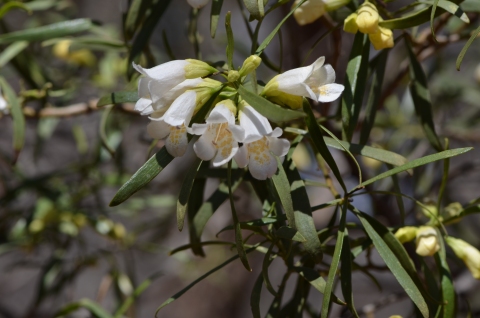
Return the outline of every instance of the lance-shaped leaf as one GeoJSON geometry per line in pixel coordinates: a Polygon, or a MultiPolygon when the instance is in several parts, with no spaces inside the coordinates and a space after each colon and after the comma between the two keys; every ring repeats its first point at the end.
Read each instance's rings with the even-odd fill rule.
{"type": "Polygon", "coordinates": [[[92,26],[92,22],[88,19],[76,19],[74,20],[64,21],[44,26],[37,27],[29,29],[25,29],[20,31],[11,32],[6,34],[0,35],[0,44],[9,43],[19,41],[41,41],[53,38],[62,37],[85,31],[89,30],[92,26]]]}
{"type": "Polygon", "coordinates": [[[290,184],[284,169],[279,159],[277,157],[277,163],[278,169],[276,173],[272,176],[271,180],[272,180],[279,199],[282,205],[284,210],[290,227],[294,228],[296,227],[294,210],[292,197],[290,191],[290,184]]]}
{"type": "Polygon", "coordinates": [[[260,304],[261,298],[261,293],[264,279],[263,281],[262,273],[260,273],[254,285],[252,292],[251,291],[250,303],[252,314],[254,318],[261,318],[260,304]]]}
{"type": "Polygon", "coordinates": [[[110,203],[110,206],[115,206],[120,204],[126,200],[132,195],[146,185],[162,171],[174,158],[167,152],[166,147],[163,147],[142,166],[118,191],[110,203]]]}
{"type": "Polygon", "coordinates": [[[77,302],[71,303],[67,305],[57,312],[53,317],[63,317],[78,310],[78,309],[83,308],[87,309],[94,317],[99,318],[112,318],[112,316],[104,309],[97,303],[89,299],[85,298],[80,300],[77,302]]]}
{"type": "Polygon", "coordinates": [[[210,16],[210,33],[212,38],[214,38],[216,33],[217,28],[223,2],[223,0],[212,0],[212,4],[210,16]]]}
{"type": "MultiPolygon", "coordinates": [[[[317,290],[324,295],[325,291],[326,285],[327,284],[325,280],[322,276],[319,275],[317,271],[311,268],[305,267],[294,267],[294,270],[297,272],[305,279],[317,290]]],[[[347,304],[332,293],[330,297],[333,302],[340,305],[345,305],[347,304]]]]}
{"type": "Polygon", "coordinates": [[[99,99],[97,103],[97,107],[101,107],[109,105],[125,103],[133,103],[137,102],[139,98],[138,96],[138,92],[136,91],[122,91],[118,92],[112,92],[111,94],[104,96],[99,99]]]}
{"type": "MultiPolygon", "coordinates": [[[[192,251],[195,255],[202,256],[206,256],[201,245],[201,231],[199,236],[194,225],[194,219],[203,203],[203,197],[206,181],[206,179],[196,177],[191,191],[187,209],[188,223],[188,228],[189,232],[190,242],[192,246],[192,251]]],[[[209,163],[208,162],[204,162],[204,165],[209,163]]]]}
{"type": "Polygon", "coordinates": [[[177,228],[182,231],[184,224],[184,220],[190,196],[191,191],[195,180],[196,175],[202,164],[203,160],[196,158],[196,160],[191,166],[186,176],[181,189],[177,203],[177,228]]]}
{"type": "Polygon", "coordinates": [[[345,234],[343,240],[343,247],[341,253],[341,281],[342,293],[346,303],[352,315],[358,318],[358,314],[356,311],[353,299],[352,280],[352,273],[353,269],[352,262],[352,255],[350,247],[350,242],[347,229],[345,229],[345,234]]]}
{"type": "Polygon", "coordinates": [[[2,68],[29,45],[27,41],[19,41],[11,44],[0,53],[0,68],[2,68]]]}
{"type": "Polygon", "coordinates": [[[278,230],[275,231],[276,236],[294,241],[303,242],[301,243],[306,242],[306,239],[302,236],[300,232],[290,227],[285,226],[281,226],[278,230]]]}
{"type": "Polygon", "coordinates": [[[0,77],[0,86],[5,96],[8,105],[9,105],[13,120],[13,147],[16,153],[15,158],[16,158],[24,145],[25,137],[25,118],[21,106],[20,102],[16,95],[14,91],[8,83],[3,77],[0,77]]]}
{"type": "Polygon", "coordinates": [[[246,89],[244,86],[240,85],[238,91],[241,97],[250,105],[261,114],[276,123],[286,122],[291,120],[300,118],[305,117],[305,113],[288,109],[272,103],[266,99],[246,89]]]}
{"type": "Polygon", "coordinates": [[[464,57],[468,49],[476,38],[477,38],[480,33],[480,25],[472,34],[471,36],[462,49],[457,58],[456,62],[456,66],[457,70],[460,70],[460,67],[464,57]]]}
{"type": "Polygon", "coordinates": [[[359,115],[362,105],[365,88],[367,80],[368,66],[370,43],[368,36],[369,35],[358,32],[355,37],[346,70],[347,74],[345,82],[345,89],[342,96],[342,138],[350,142],[357,124],[359,115]]]}
{"type": "Polygon", "coordinates": [[[230,70],[234,69],[233,66],[234,43],[233,30],[232,32],[231,23],[231,13],[229,10],[226,15],[225,20],[225,24],[227,36],[227,46],[226,50],[227,60],[228,69],[230,70]]]}
{"type": "MultiPolygon", "coordinates": [[[[435,254],[435,260],[440,273],[441,288],[443,305],[442,308],[442,317],[446,318],[453,317],[457,317],[456,310],[456,299],[455,290],[452,277],[447,261],[445,243],[443,239],[440,239],[439,242],[440,246],[440,250],[435,254]]],[[[437,228],[437,233],[438,237],[442,237],[440,232],[437,228]]]]}
{"type": "Polygon", "coordinates": [[[136,31],[145,16],[147,11],[153,0],[133,0],[130,5],[125,22],[124,30],[129,40],[136,31]]]}

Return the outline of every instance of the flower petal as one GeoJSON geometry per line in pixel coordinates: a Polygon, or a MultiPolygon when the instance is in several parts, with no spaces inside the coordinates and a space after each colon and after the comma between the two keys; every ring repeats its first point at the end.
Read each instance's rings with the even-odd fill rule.
{"type": "Polygon", "coordinates": [[[213,161],[213,166],[216,167],[220,166],[230,161],[234,156],[237,152],[239,148],[238,143],[232,138],[230,138],[231,140],[230,144],[224,146],[218,149],[217,153],[213,161]]]}
{"type": "Polygon", "coordinates": [[[173,126],[170,127],[170,133],[165,143],[167,150],[171,155],[175,157],[179,157],[184,155],[187,149],[188,143],[187,133],[185,125],[179,127],[173,126]]]}
{"type": "Polygon", "coordinates": [[[214,157],[216,153],[216,149],[212,142],[212,137],[208,135],[210,134],[210,130],[207,130],[195,143],[193,148],[195,152],[199,158],[206,161],[210,160],[214,157]]]}
{"type": "Polygon", "coordinates": [[[194,8],[198,9],[201,8],[207,4],[209,0],[187,0],[188,4],[194,8]]]}
{"type": "Polygon", "coordinates": [[[146,98],[140,98],[136,103],[134,109],[135,110],[142,113],[142,115],[147,114],[153,113],[152,102],[150,99],[146,98]]]}
{"type": "Polygon", "coordinates": [[[170,132],[170,125],[167,124],[163,121],[151,121],[147,126],[147,131],[150,137],[154,138],[155,139],[162,139],[166,137],[170,132]]]}
{"type": "Polygon", "coordinates": [[[226,123],[233,124],[235,123],[235,119],[234,115],[231,110],[227,107],[221,104],[217,104],[219,105],[215,106],[206,120],[207,124],[215,124],[226,123]]]}
{"type": "Polygon", "coordinates": [[[314,69],[315,64],[320,61],[324,60],[324,56],[316,60],[316,62],[311,65],[305,67],[297,68],[288,71],[278,75],[275,78],[278,85],[278,90],[294,95],[301,96],[307,96],[308,92],[306,90],[304,82],[307,80],[312,73],[314,69]]]}
{"type": "Polygon", "coordinates": [[[331,102],[339,98],[344,89],[344,86],[339,84],[333,83],[331,84],[324,85],[320,87],[319,88],[318,101],[326,103],[327,102],[331,102]]]}
{"type": "Polygon", "coordinates": [[[245,131],[241,126],[237,125],[228,125],[228,129],[230,130],[232,134],[234,139],[238,142],[243,142],[245,138],[245,131]]]}
{"type": "MultiPolygon", "coordinates": [[[[313,22],[322,16],[326,12],[324,0],[307,0],[298,8],[294,12],[294,16],[298,24],[302,26],[313,22]]],[[[295,7],[301,0],[296,0],[292,6],[295,7]]]]}
{"type": "Polygon", "coordinates": [[[281,128],[277,127],[267,136],[272,137],[279,137],[283,134],[283,130],[281,128]]]}
{"type": "Polygon", "coordinates": [[[332,83],[334,83],[336,78],[334,69],[333,68],[330,64],[327,64],[320,67],[315,67],[314,71],[307,81],[307,85],[311,87],[317,87],[332,83]]]}
{"type": "Polygon", "coordinates": [[[250,155],[249,166],[249,171],[253,177],[259,180],[264,180],[274,175],[277,169],[277,162],[274,156],[267,151],[263,151],[262,153],[255,155],[250,155]]]}
{"type": "Polygon", "coordinates": [[[162,85],[159,81],[151,81],[149,88],[153,103],[153,108],[157,110],[166,107],[170,106],[175,100],[177,98],[187,90],[201,85],[204,80],[200,78],[194,79],[188,79],[182,82],[164,93],[162,85]]]}
{"type": "Polygon", "coordinates": [[[245,137],[244,142],[249,143],[258,140],[264,136],[269,134],[272,132],[272,128],[267,118],[266,118],[250,106],[246,105],[239,113],[240,126],[244,128],[245,132],[245,137]]]}
{"type": "Polygon", "coordinates": [[[146,98],[151,99],[150,90],[149,92],[148,86],[151,79],[145,77],[141,77],[138,82],[138,94],[140,98],[146,98]]]}
{"type": "Polygon", "coordinates": [[[269,145],[270,151],[272,151],[276,156],[281,157],[285,156],[288,152],[290,147],[290,143],[287,139],[281,138],[267,137],[269,141],[269,145]]]}
{"type": "Polygon", "coordinates": [[[237,164],[240,168],[243,168],[248,165],[249,161],[249,159],[247,147],[245,144],[244,146],[240,147],[234,156],[234,158],[237,164]]]}
{"type": "Polygon", "coordinates": [[[195,135],[203,135],[207,129],[208,128],[208,124],[193,124],[192,127],[187,127],[188,134],[189,133],[195,135]]]}
{"type": "Polygon", "coordinates": [[[188,125],[193,114],[196,104],[196,92],[189,90],[179,96],[172,104],[165,114],[164,117],[165,122],[173,126],[179,126],[183,124],[188,125]]]}

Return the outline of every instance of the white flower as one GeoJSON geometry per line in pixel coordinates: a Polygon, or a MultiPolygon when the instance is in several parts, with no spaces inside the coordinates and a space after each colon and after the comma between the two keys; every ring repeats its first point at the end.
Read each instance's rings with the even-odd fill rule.
{"type": "Polygon", "coordinates": [[[133,63],[133,67],[145,77],[139,78],[138,87],[138,93],[140,97],[135,106],[135,110],[140,111],[143,115],[147,114],[151,114],[154,110],[158,110],[162,107],[166,100],[173,99],[172,94],[180,94],[189,87],[193,87],[201,81],[201,77],[209,75],[217,70],[204,62],[191,59],[186,60],[176,60],[165,63],[149,69],[145,69],[140,66],[133,63]],[[178,89],[173,92],[169,96],[168,92],[178,86],[178,89]],[[196,79],[197,81],[188,81],[188,79],[196,79]]]}
{"type": "Polygon", "coordinates": [[[416,232],[416,253],[421,256],[433,256],[440,248],[437,235],[437,231],[433,227],[429,226],[423,226],[418,228],[416,232]]]}
{"type": "MultiPolygon", "coordinates": [[[[294,11],[294,17],[298,24],[302,26],[313,22],[321,17],[326,12],[325,3],[323,0],[308,0],[299,7],[294,11]]],[[[301,0],[297,0],[293,3],[292,8],[298,5],[301,0]]]]}
{"type": "Polygon", "coordinates": [[[480,251],[471,245],[466,242],[462,240],[451,237],[446,237],[445,239],[447,243],[452,249],[456,255],[458,257],[463,260],[466,265],[472,274],[476,279],[480,279],[480,251]]]}
{"type": "Polygon", "coordinates": [[[244,138],[244,129],[235,124],[235,116],[234,112],[235,106],[231,100],[225,100],[216,105],[206,120],[206,124],[193,124],[191,128],[187,128],[190,134],[202,135],[194,145],[194,150],[198,157],[203,160],[213,160],[213,166],[220,166],[228,162],[237,152],[239,147],[237,142],[242,142],[244,138]]]}
{"type": "Polygon", "coordinates": [[[289,140],[277,138],[282,135],[282,129],[277,127],[273,130],[268,120],[249,105],[245,105],[239,112],[239,116],[240,126],[245,129],[245,138],[243,142],[243,146],[239,149],[235,157],[238,166],[242,168],[248,165],[251,174],[255,179],[264,180],[274,175],[277,169],[277,161],[274,155],[281,157],[286,155],[290,147],[289,140]]]}
{"type": "Polygon", "coordinates": [[[208,0],[187,0],[188,4],[194,8],[198,9],[203,7],[210,1],[208,0]]]}
{"type": "Polygon", "coordinates": [[[292,95],[308,97],[321,102],[330,102],[336,100],[344,90],[344,86],[339,84],[334,83],[335,79],[335,72],[329,64],[324,65],[325,57],[320,57],[311,65],[304,67],[293,69],[278,75],[268,82],[262,94],[268,96],[281,96],[282,92],[287,93],[292,95]]]}
{"type": "Polygon", "coordinates": [[[8,108],[8,104],[6,100],[4,98],[1,91],[1,87],[0,89],[0,113],[8,114],[9,112],[8,108]]]}

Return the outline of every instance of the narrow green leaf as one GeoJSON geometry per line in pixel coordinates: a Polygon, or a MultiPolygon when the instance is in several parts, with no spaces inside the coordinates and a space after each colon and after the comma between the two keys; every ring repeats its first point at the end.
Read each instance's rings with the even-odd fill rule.
{"type": "Polygon", "coordinates": [[[290,184],[284,169],[281,163],[277,157],[277,163],[278,169],[275,175],[273,175],[271,179],[275,187],[276,192],[278,193],[278,197],[280,200],[284,210],[290,227],[296,228],[294,208],[292,198],[290,191],[290,184]]]}
{"type": "Polygon", "coordinates": [[[148,160],[117,192],[112,200],[109,205],[112,206],[116,206],[120,204],[126,200],[132,195],[146,185],[158,175],[174,158],[167,151],[165,147],[164,147],[148,160]]]}
{"type": "Polygon", "coordinates": [[[368,141],[369,136],[375,122],[376,112],[378,108],[382,90],[383,80],[385,72],[388,55],[390,51],[389,49],[385,49],[380,52],[377,58],[378,58],[373,70],[373,74],[372,79],[371,86],[368,98],[365,113],[365,117],[362,125],[360,137],[360,144],[365,145],[368,141]]]}
{"type": "Polygon", "coordinates": [[[311,285],[306,282],[302,277],[298,277],[295,289],[293,293],[292,299],[282,308],[278,316],[279,317],[302,317],[304,309],[311,285]]]}
{"type": "Polygon", "coordinates": [[[253,317],[256,318],[261,318],[260,304],[262,287],[263,287],[263,281],[262,273],[260,273],[254,285],[253,289],[251,293],[250,301],[250,305],[253,317]]]}
{"type": "Polygon", "coordinates": [[[267,289],[272,295],[276,297],[278,295],[277,293],[270,282],[268,269],[274,258],[272,255],[271,255],[277,241],[273,241],[266,253],[265,254],[262,264],[262,274],[264,283],[267,289]]]}
{"type": "Polygon", "coordinates": [[[480,2],[476,0],[464,0],[460,5],[461,9],[466,12],[480,12],[480,2]]]}
{"type": "Polygon", "coordinates": [[[282,20],[273,30],[264,40],[257,49],[255,53],[257,55],[261,55],[266,47],[267,47],[281,27],[285,22],[293,13],[296,9],[302,5],[306,0],[300,0],[298,4],[291,9],[291,10],[282,20]]]}
{"type": "Polygon", "coordinates": [[[0,54],[0,68],[2,68],[29,45],[27,41],[19,41],[13,43],[3,50],[0,54]]]}
{"type": "Polygon", "coordinates": [[[425,318],[429,318],[429,308],[420,290],[424,289],[418,279],[414,280],[411,276],[416,277],[416,271],[411,260],[401,244],[395,238],[391,232],[375,219],[355,209],[352,209],[356,214],[375,247],[387,266],[408,295],[412,300],[425,318]],[[396,250],[391,250],[393,246],[396,250]]]}
{"type": "Polygon", "coordinates": [[[106,131],[107,121],[110,114],[113,108],[112,106],[108,106],[110,107],[106,107],[102,113],[100,124],[99,131],[100,138],[103,146],[110,154],[113,158],[115,155],[115,149],[110,146],[108,142],[108,139],[106,131]]]}
{"type": "Polygon", "coordinates": [[[229,10],[226,15],[225,20],[225,24],[227,36],[227,46],[226,50],[227,60],[228,70],[233,70],[234,68],[233,63],[234,45],[234,41],[233,32],[231,26],[231,13],[229,10]]]}
{"type": "Polygon", "coordinates": [[[346,222],[347,206],[347,201],[343,206],[337,236],[334,253],[332,259],[330,266],[329,272],[322,303],[321,312],[321,318],[327,318],[328,316],[331,299],[331,294],[333,290],[333,285],[341,255],[344,239],[346,222]]]}
{"type": "Polygon", "coordinates": [[[456,62],[456,66],[457,70],[460,70],[460,67],[466,53],[469,48],[473,42],[478,36],[480,33],[480,25],[472,34],[471,36],[462,49],[457,58],[456,62]]]}
{"type": "MultiPolygon", "coordinates": [[[[295,272],[296,271],[305,279],[318,291],[323,294],[325,293],[326,284],[327,284],[324,278],[319,275],[317,271],[311,268],[305,267],[294,267],[295,272]]],[[[333,291],[330,297],[334,303],[341,305],[346,305],[346,303],[333,294],[333,291]]]]}
{"type": "MultiPolygon", "coordinates": [[[[235,255],[206,273],[195,280],[187,286],[168,299],[157,308],[155,315],[156,318],[157,316],[159,311],[163,308],[171,303],[180,297],[186,292],[193,287],[199,282],[206,278],[220,269],[224,267],[235,260],[239,258],[239,255],[235,255]]],[[[256,250],[259,245],[260,244],[256,244],[256,245],[246,250],[245,253],[247,254],[255,250],[256,250]]]]}
{"type": "Polygon", "coordinates": [[[355,129],[357,125],[358,119],[362,105],[365,88],[367,80],[370,45],[368,34],[365,34],[358,32],[355,37],[347,66],[347,76],[345,82],[345,89],[342,95],[342,140],[351,141],[355,129]]]}
{"type": "Polygon", "coordinates": [[[420,118],[421,124],[427,138],[434,149],[438,151],[443,150],[435,130],[433,119],[432,105],[426,77],[421,65],[418,61],[416,56],[413,51],[409,42],[407,40],[407,47],[410,63],[409,62],[410,76],[410,91],[418,118],[420,118]]]}
{"type": "Polygon", "coordinates": [[[414,168],[436,161],[456,156],[467,152],[473,149],[472,147],[468,147],[464,148],[460,148],[449,150],[444,151],[434,154],[419,158],[411,161],[406,164],[394,168],[389,170],[363,182],[354,189],[359,189],[364,187],[379,180],[383,179],[407,170],[414,168]]]}
{"type": "Polygon", "coordinates": [[[184,224],[184,220],[187,209],[187,207],[189,200],[191,191],[198,171],[203,162],[203,160],[196,158],[194,163],[191,166],[186,176],[182,185],[177,203],[177,213],[176,211],[177,218],[177,227],[179,231],[182,231],[184,224]]]}
{"type": "Polygon", "coordinates": [[[74,20],[64,21],[44,26],[12,32],[6,34],[0,35],[0,44],[9,43],[19,41],[41,41],[53,38],[66,36],[85,31],[89,30],[92,26],[92,22],[88,19],[76,19],[74,20]]]}
{"type": "Polygon", "coordinates": [[[128,298],[123,301],[122,305],[118,308],[113,317],[115,318],[119,318],[123,317],[123,315],[130,307],[139,296],[150,286],[153,281],[159,277],[160,277],[164,274],[159,273],[155,273],[141,283],[133,292],[128,298]]]}
{"type": "Polygon", "coordinates": [[[352,270],[353,272],[352,263],[352,258],[350,246],[350,242],[347,229],[345,229],[345,234],[343,240],[343,247],[341,253],[341,281],[342,293],[346,303],[352,315],[356,317],[359,317],[356,311],[353,298],[352,281],[352,270]]]}
{"type": "Polygon", "coordinates": [[[77,302],[71,303],[67,305],[57,312],[54,317],[59,317],[67,315],[81,308],[85,308],[96,318],[111,318],[112,316],[107,312],[97,303],[87,298],[83,298],[77,302]]]}
{"type": "Polygon", "coordinates": [[[289,277],[290,277],[290,272],[286,272],[279,287],[277,295],[274,298],[269,308],[269,310],[265,318],[275,318],[279,317],[280,310],[284,292],[285,291],[285,287],[289,277]]]}
{"type": "Polygon", "coordinates": [[[433,0],[433,1],[430,18],[430,27],[432,35],[433,38],[436,43],[437,41],[435,34],[434,25],[435,12],[437,8],[439,1],[440,0],[433,0]]]}
{"type": "Polygon", "coordinates": [[[238,254],[243,265],[248,271],[252,271],[248,261],[247,255],[244,248],[244,244],[240,224],[235,207],[232,188],[232,182],[231,169],[232,161],[229,161],[228,166],[228,184],[230,203],[232,217],[235,229],[235,240],[238,254]]]}
{"type": "Polygon", "coordinates": [[[25,119],[20,102],[15,93],[15,92],[4,78],[0,76],[0,86],[4,95],[11,112],[13,120],[13,147],[16,153],[15,158],[16,158],[24,145],[25,137],[25,119]]]}
{"type": "Polygon", "coordinates": [[[37,1],[33,1],[26,3],[25,4],[25,5],[29,10],[36,11],[46,10],[51,8],[58,4],[58,1],[56,0],[35,0],[37,1]]]}
{"type": "Polygon", "coordinates": [[[16,8],[25,10],[26,11],[30,14],[32,13],[28,6],[27,7],[24,3],[17,1],[10,1],[1,5],[0,10],[0,19],[1,19],[10,11],[16,8]]]}
{"type": "MultiPolygon", "coordinates": [[[[191,191],[187,209],[188,223],[187,221],[188,226],[190,242],[192,245],[192,252],[196,255],[201,256],[205,256],[202,246],[198,243],[201,243],[201,236],[202,232],[197,236],[197,230],[194,223],[194,220],[201,207],[203,203],[203,198],[206,181],[206,179],[196,177],[191,191]]],[[[209,164],[207,161],[202,164],[205,166],[209,164]]],[[[202,165],[201,169],[204,167],[202,165]]]]}
{"type": "Polygon", "coordinates": [[[303,105],[303,109],[307,116],[305,121],[311,136],[312,142],[326,162],[327,163],[343,189],[346,193],[346,187],[343,181],[342,177],[333,157],[329,151],[326,145],[319,126],[314,116],[313,112],[309,103],[304,98],[303,105]]]}
{"type": "Polygon", "coordinates": [[[130,39],[136,31],[142,20],[145,16],[148,8],[151,4],[153,0],[133,0],[129,8],[125,22],[124,30],[129,39],[130,39]]]}
{"type": "MultiPolygon", "coordinates": [[[[442,290],[442,297],[443,305],[442,312],[444,318],[457,317],[456,308],[456,299],[455,290],[451,273],[448,265],[444,240],[440,238],[439,242],[440,246],[440,250],[435,254],[435,260],[438,268],[440,272],[440,278],[442,290]]],[[[437,229],[437,233],[438,237],[441,237],[441,233],[437,229]]]]}
{"type": "Polygon", "coordinates": [[[212,0],[211,12],[210,17],[210,33],[212,38],[215,38],[215,36],[218,24],[221,11],[223,3],[223,0],[212,0]]]}
{"type": "Polygon", "coordinates": [[[462,20],[462,21],[466,23],[470,23],[470,21],[468,17],[464,11],[463,12],[462,7],[450,1],[444,0],[419,0],[419,3],[423,3],[432,5],[431,16],[431,20],[432,26],[433,28],[433,21],[437,7],[437,6],[441,8],[462,20]]]}
{"type": "Polygon", "coordinates": [[[294,241],[302,242],[306,242],[306,239],[302,236],[300,232],[290,227],[286,226],[282,226],[275,232],[276,236],[294,241]]]}
{"type": "Polygon", "coordinates": [[[137,102],[139,98],[138,96],[138,92],[136,91],[122,91],[118,92],[112,92],[111,94],[104,96],[99,99],[97,103],[97,107],[101,107],[115,104],[128,103],[133,103],[137,102]]]}
{"type": "Polygon", "coordinates": [[[243,86],[239,85],[238,91],[241,97],[250,105],[261,114],[276,123],[286,122],[291,120],[300,118],[305,117],[305,113],[288,109],[272,103],[266,99],[248,90],[243,86]]]}

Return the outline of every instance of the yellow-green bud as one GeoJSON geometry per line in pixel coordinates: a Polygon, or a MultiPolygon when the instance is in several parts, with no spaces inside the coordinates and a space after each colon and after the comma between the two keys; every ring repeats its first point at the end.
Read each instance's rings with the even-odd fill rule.
{"type": "Polygon", "coordinates": [[[249,74],[255,70],[260,65],[262,61],[260,57],[257,55],[250,55],[244,62],[239,72],[240,76],[241,77],[245,76],[249,74]]]}
{"type": "Polygon", "coordinates": [[[347,32],[355,34],[358,32],[358,26],[356,21],[358,16],[358,14],[356,13],[352,13],[345,19],[343,28],[345,32],[347,32]]]}
{"type": "Polygon", "coordinates": [[[399,228],[395,234],[395,236],[402,244],[408,242],[412,240],[416,237],[417,229],[416,227],[410,226],[399,228]]]}
{"type": "Polygon", "coordinates": [[[433,203],[428,202],[423,206],[422,207],[422,211],[424,215],[432,219],[437,217],[438,215],[438,211],[437,206],[433,203]]]}
{"type": "Polygon", "coordinates": [[[236,81],[240,78],[240,75],[238,71],[234,70],[230,70],[229,72],[228,70],[228,78],[227,78],[229,83],[232,83],[236,81]]]}
{"type": "MultiPolygon", "coordinates": [[[[462,205],[458,202],[452,202],[454,203],[450,203],[444,210],[444,218],[447,219],[454,218],[458,216],[463,209],[462,205]]],[[[460,219],[459,217],[456,221],[456,222],[460,221],[460,219]]]]}
{"type": "Polygon", "coordinates": [[[44,229],[45,225],[44,221],[39,219],[35,219],[30,223],[28,228],[31,233],[38,233],[42,231],[44,229]]]}
{"type": "Polygon", "coordinates": [[[427,226],[423,226],[418,228],[416,235],[416,253],[421,256],[433,256],[440,248],[437,235],[437,231],[433,227],[427,226]]]}
{"type": "Polygon", "coordinates": [[[194,59],[187,59],[185,60],[189,63],[184,67],[185,73],[185,78],[187,79],[191,79],[206,76],[216,72],[217,70],[213,67],[206,63],[202,61],[194,59]]]}
{"type": "Polygon", "coordinates": [[[348,4],[351,0],[324,0],[325,6],[325,8],[327,12],[334,11],[348,4]]]}
{"type": "Polygon", "coordinates": [[[480,279],[480,251],[476,248],[466,242],[462,240],[451,237],[446,237],[446,242],[452,249],[458,258],[459,257],[463,261],[472,274],[475,279],[480,279]]]}
{"type": "Polygon", "coordinates": [[[357,10],[358,16],[356,22],[360,31],[360,32],[370,34],[376,33],[378,28],[378,24],[380,19],[377,9],[372,3],[368,2],[364,2],[360,7],[358,11],[357,10]]]}
{"type": "Polygon", "coordinates": [[[292,95],[287,93],[282,92],[278,92],[280,93],[275,96],[268,97],[268,99],[274,103],[278,104],[278,105],[290,107],[292,109],[299,109],[303,107],[303,101],[301,96],[292,95]]]}
{"type": "Polygon", "coordinates": [[[389,29],[381,27],[378,27],[377,32],[373,34],[369,34],[369,38],[371,42],[376,50],[379,50],[387,48],[391,48],[395,45],[394,44],[393,32],[389,29]]]}
{"type": "Polygon", "coordinates": [[[218,103],[217,104],[216,106],[221,104],[222,105],[226,107],[230,110],[231,110],[234,115],[238,114],[237,113],[237,108],[235,104],[232,100],[226,99],[228,100],[224,100],[218,103]]]}

